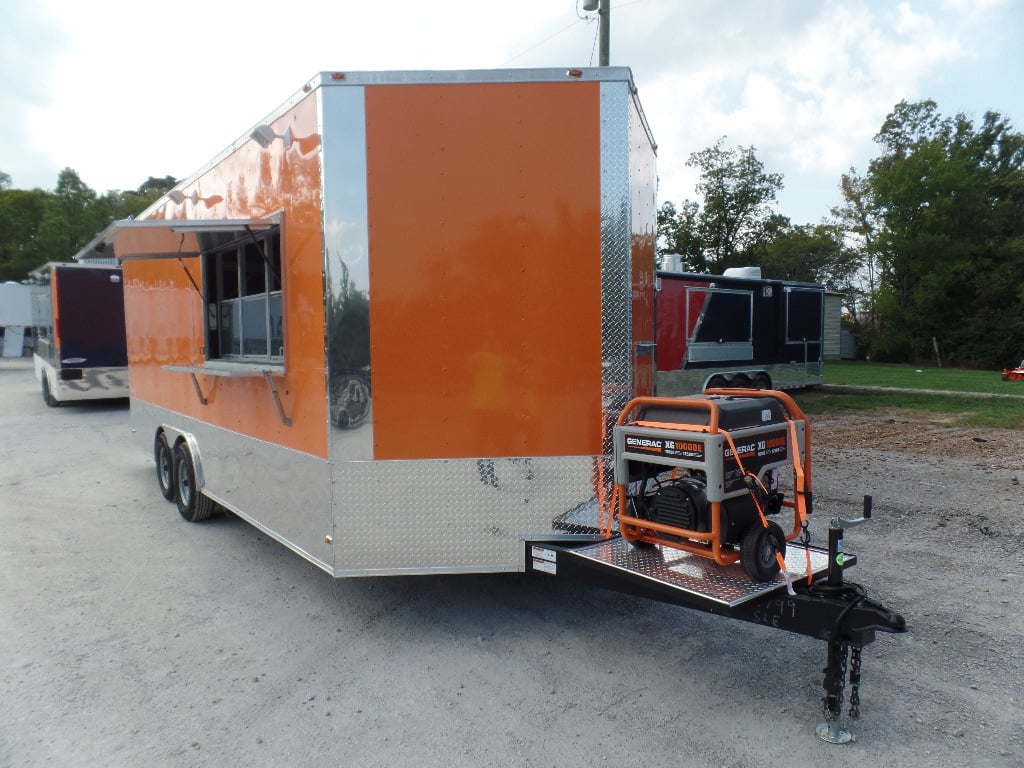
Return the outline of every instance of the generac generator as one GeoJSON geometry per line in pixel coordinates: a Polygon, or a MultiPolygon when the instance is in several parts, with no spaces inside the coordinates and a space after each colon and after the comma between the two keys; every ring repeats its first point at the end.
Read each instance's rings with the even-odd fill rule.
{"type": "Polygon", "coordinates": [[[772,581],[784,566],[786,543],[800,535],[811,510],[810,430],[805,416],[792,399],[781,392],[766,390],[714,389],[697,396],[678,398],[636,398],[627,405],[614,427],[614,480],[612,505],[622,537],[636,546],[665,545],[710,558],[720,565],[739,563],[754,581],[772,581]],[[792,471],[792,500],[780,490],[779,472],[792,471]],[[793,525],[787,534],[775,519],[785,510],[793,510],[793,525]]]}

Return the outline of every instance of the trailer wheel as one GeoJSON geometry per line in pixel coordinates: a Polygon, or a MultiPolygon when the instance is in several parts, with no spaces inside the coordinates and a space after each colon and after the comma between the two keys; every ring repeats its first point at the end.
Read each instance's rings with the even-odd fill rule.
{"type": "Polygon", "coordinates": [[[786,548],[785,534],[777,523],[769,521],[767,529],[756,520],[748,529],[744,535],[740,546],[741,562],[746,572],[756,581],[770,581],[779,573],[780,568],[776,558],[777,553],[785,556],[786,548]]]}
{"type": "Polygon", "coordinates": [[[60,403],[52,394],[49,384],[47,375],[44,370],[41,382],[42,392],[42,396],[44,401],[48,407],[59,407],[60,403]]]}
{"type": "Polygon", "coordinates": [[[759,373],[754,377],[754,385],[757,389],[766,390],[772,390],[772,383],[771,379],[767,374],[759,373]]]}
{"type": "Polygon", "coordinates": [[[729,386],[736,388],[749,389],[753,386],[750,378],[744,374],[737,374],[730,382],[729,386]]]}
{"type": "Polygon", "coordinates": [[[727,386],[727,381],[722,375],[714,375],[709,380],[705,388],[708,389],[723,388],[727,386]]]}
{"type": "Polygon", "coordinates": [[[162,496],[169,501],[173,501],[175,497],[174,468],[174,459],[171,449],[163,432],[159,431],[156,436],[154,443],[154,457],[156,466],[158,485],[162,496]]]}
{"type": "Polygon", "coordinates": [[[213,502],[202,494],[196,483],[196,474],[193,459],[186,443],[180,442],[174,449],[173,453],[174,461],[174,480],[175,502],[182,517],[189,522],[200,522],[209,518],[213,510],[213,502]]]}

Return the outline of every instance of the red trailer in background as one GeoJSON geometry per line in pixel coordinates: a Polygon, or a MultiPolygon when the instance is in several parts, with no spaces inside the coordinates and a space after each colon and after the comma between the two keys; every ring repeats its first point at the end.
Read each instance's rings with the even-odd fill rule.
{"type": "Polygon", "coordinates": [[[660,396],[687,396],[709,389],[727,387],[777,390],[821,384],[824,334],[824,286],[809,283],[762,279],[757,268],[750,270],[727,270],[723,276],[665,271],[657,272],[656,325],[656,390],[660,396]]]}

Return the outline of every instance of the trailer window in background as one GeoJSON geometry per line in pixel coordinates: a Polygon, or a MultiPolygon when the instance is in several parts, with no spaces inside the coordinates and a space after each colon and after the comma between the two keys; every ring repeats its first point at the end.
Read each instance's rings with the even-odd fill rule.
{"type": "Polygon", "coordinates": [[[824,293],[821,289],[802,289],[794,287],[786,287],[786,316],[785,339],[786,343],[821,342],[823,337],[824,293]]]}
{"type": "Polygon", "coordinates": [[[716,362],[734,360],[748,360],[753,358],[753,293],[749,290],[718,288],[688,287],[686,300],[688,324],[687,331],[688,343],[686,358],[688,362],[716,362]]]}
{"type": "Polygon", "coordinates": [[[274,228],[264,233],[251,234],[204,251],[207,359],[237,360],[242,362],[281,361],[284,355],[280,239],[279,228],[274,228]]]}

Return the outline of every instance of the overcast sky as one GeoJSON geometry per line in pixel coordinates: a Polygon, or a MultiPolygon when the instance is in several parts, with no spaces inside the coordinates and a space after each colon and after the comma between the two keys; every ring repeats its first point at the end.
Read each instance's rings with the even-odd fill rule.
{"type": "MultiPolygon", "coordinates": [[[[184,5],[123,0],[8,0],[0,17],[0,166],[15,187],[53,189],[60,169],[70,166],[97,192],[136,188],[150,176],[187,178],[321,71],[597,66],[597,15],[584,13],[578,0],[347,0],[321,1],[210,0],[184,5]]],[[[962,112],[979,121],[987,109],[1000,112],[1024,132],[1024,2],[1017,0],[916,0],[902,3],[862,0],[611,0],[611,64],[630,67],[658,146],[659,202],[697,198],[687,158],[727,135],[726,145],[753,145],[766,170],[785,176],[779,211],[797,223],[818,223],[839,201],[839,176],[853,165],[861,171],[877,153],[872,138],[897,101],[934,98],[944,116],[962,112]]]]}

